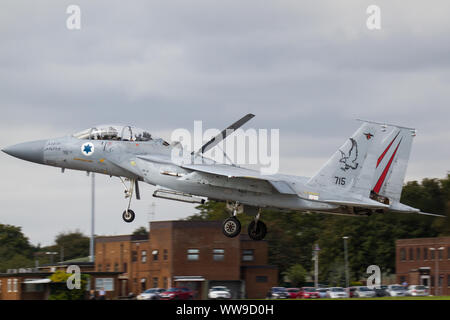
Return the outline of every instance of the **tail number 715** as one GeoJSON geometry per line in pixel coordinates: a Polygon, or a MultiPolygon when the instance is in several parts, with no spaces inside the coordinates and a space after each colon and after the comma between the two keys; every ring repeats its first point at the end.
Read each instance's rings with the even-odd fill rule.
{"type": "Polygon", "coordinates": [[[335,184],[340,185],[345,185],[346,183],[346,178],[344,177],[340,177],[336,176],[334,177],[335,179],[335,184]]]}

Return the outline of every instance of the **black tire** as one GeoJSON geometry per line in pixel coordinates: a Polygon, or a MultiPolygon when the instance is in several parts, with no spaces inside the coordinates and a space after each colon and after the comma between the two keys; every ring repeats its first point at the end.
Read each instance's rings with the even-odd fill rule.
{"type": "Polygon", "coordinates": [[[239,220],[237,218],[233,216],[226,219],[223,223],[222,230],[224,235],[230,238],[236,237],[236,236],[240,234],[241,230],[241,224],[239,220]]]}
{"type": "Polygon", "coordinates": [[[249,224],[248,229],[248,234],[251,239],[256,241],[263,240],[267,233],[267,228],[264,222],[258,220],[258,222],[256,225],[255,221],[253,221],[249,224]]]}
{"type": "Polygon", "coordinates": [[[130,209],[124,211],[122,217],[125,222],[130,223],[135,220],[135,212],[130,209]]]}

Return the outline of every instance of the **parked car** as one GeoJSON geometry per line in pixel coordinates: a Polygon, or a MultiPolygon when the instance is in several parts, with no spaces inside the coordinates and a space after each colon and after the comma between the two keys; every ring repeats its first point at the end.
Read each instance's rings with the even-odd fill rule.
{"type": "Polygon", "coordinates": [[[193,292],[188,288],[183,287],[181,288],[175,287],[167,290],[161,293],[160,296],[162,300],[189,300],[193,299],[193,292]]]}
{"type": "Polygon", "coordinates": [[[318,293],[320,298],[325,298],[327,297],[327,293],[329,289],[330,288],[320,288],[316,289],[317,292],[318,293]]]}
{"type": "Polygon", "coordinates": [[[137,300],[159,300],[160,298],[160,294],[165,291],[166,291],[166,289],[160,288],[152,288],[146,290],[137,296],[137,300]]]}
{"type": "Polygon", "coordinates": [[[378,287],[375,287],[376,297],[381,297],[388,296],[387,290],[388,286],[384,285],[382,285],[378,287]]]}
{"type": "Polygon", "coordinates": [[[348,293],[350,298],[353,298],[354,296],[354,292],[355,294],[356,287],[349,287],[347,290],[348,293]]]}
{"type": "Polygon", "coordinates": [[[406,291],[405,287],[401,285],[396,284],[394,285],[389,285],[385,292],[387,292],[389,296],[404,296],[406,295],[406,291]]]}
{"type": "Polygon", "coordinates": [[[427,296],[430,294],[424,285],[410,285],[407,290],[406,293],[408,296],[427,296]]]}
{"type": "Polygon", "coordinates": [[[289,295],[289,298],[292,299],[301,298],[301,296],[299,296],[300,290],[300,288],[287,288],[287,291],[289,295]]]}
{"type": "Polygon", "coordinates": [[[348,298],[349,296],[345,289],[341,287],[331,287],[327,293],[327,297],[330,298],[348,298]]]}
{"type": "Polygon", "coordinates": [[[355,289],[353,293],[353,297],[357,298],[361,298],[376,297],[376,293],[375,290],[371,289],[366,286],[357,286],[359,287],[355,287],[355,289]]]}
{"type": "Polygon", "coordinates": [[[272,299],[285,299],[289,298],[289,293],[288,293],[286,288],[282,287],[272,287],[269,291],[267,295],[267,298],[272,299]]]}
{"type": "Polygon", "coordinates": [[[211,299],[231,299],[231,295],[230,291],[227,287],[223,286],[214,286],[209,289],[208,298],[211,299]]]}
{"type": "Polygon", "coordinates": [[[319,294],[314,287],[302,287],[299,293],[299,298],[303,298],[307,299],[312,298],[312,299],[316,298],[320,298],[320,296],[319,294]]]}

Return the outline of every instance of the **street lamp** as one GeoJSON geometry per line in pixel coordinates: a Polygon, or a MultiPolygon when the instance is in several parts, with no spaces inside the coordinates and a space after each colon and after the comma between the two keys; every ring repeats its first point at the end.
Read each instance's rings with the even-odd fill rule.
{"type": "Polygon", "coordinates": [[[314,245],[313,252],[313,259],[311,259],[315,262],[314,266],[314,278],[315,288],[318,288],[318,271],[319,257],[319,253],[320,249],[317,243],[314,245]]]}
{"type": "Polygon", "coordinates": [[[443,251],[444,249],[444,247],[440,247],[438,248],[428,248],[432,251],[436,251],[435,254],[435,292],[435,296],[438,296],[439,294],[439,270],[438,259],[438,255],[439,255],[437,251],[443,251]]]}
{"type": "Polygon", "coordinates": [[[347,236],[343,236],[345,237],[342,237],[344,241],[344,249],[345,265],[345,269],[346,287],[348,291],[349,285],[349,281],[348,264],[348,259],[347,244],[347,240],[350,238],[347,236]]]}

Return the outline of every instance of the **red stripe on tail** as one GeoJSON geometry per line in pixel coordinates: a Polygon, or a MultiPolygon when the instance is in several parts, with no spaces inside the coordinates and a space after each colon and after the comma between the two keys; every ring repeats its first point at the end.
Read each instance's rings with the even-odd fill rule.
{"type": "MultiPolygon", "coordinates": [[[[402,140],[401,139],[390,159],[388,163],[382,173],[375,186],[373,190],[374,192],[379,193],[380,189],[384,182],[390,167],[398,149],[400,144],[402,140]]],[[[394,139],[395,141],[395,138],[394,139]]],[[[391,143],[392,145],[392,142],[391,143]]]]}
{"type": "Polygon", "coordinates": [[[378,159],[376,167],[378,167],[380,163],[383,159],[385,155],[388,151],[393,143],[396,139],[400,132],[400,130],[391,142],[387,147],[383,153],[382,153],[378,159]]]}

